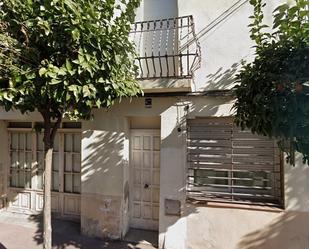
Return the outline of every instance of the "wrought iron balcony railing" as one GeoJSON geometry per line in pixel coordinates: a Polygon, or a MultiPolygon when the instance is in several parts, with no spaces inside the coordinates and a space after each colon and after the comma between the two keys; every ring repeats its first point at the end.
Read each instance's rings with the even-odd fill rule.
{"type": "Polygon", "coordinates": [[[139,73],[136,78],[141,80],[146,79],[172,78],[177,79],[185,78],[191,79],[194,71],[199,68],[201,59],[200,54],[200,46],[195,33],[193,18],[192,16],[183,16],[183,17],[137,22],[133,25],[130,35],[131,38],[136,45],[138,56],[136,59],[136,63],[139,68],[139,73]]]}

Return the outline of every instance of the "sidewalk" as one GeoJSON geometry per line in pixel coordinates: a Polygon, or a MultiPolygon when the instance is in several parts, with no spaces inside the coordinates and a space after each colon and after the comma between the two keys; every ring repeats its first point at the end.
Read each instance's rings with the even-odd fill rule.
{"type": "MultiPolygon", "coordinates": [[[[0,249],[42,249],[42,229],[36,220],[31,218],[25,218],[26,216],[19,215],[13,216],[4,212],[0,212],[0,249]]],[[[79,224],[72,222],[57,220],[53,220],[53,249],[75,249],[79,248],[88,249],[156,249],[152,246],[143,244],[135,244],[126,242],[114,241],[105,241],[80,235],[79,230],[79,224]]]]}

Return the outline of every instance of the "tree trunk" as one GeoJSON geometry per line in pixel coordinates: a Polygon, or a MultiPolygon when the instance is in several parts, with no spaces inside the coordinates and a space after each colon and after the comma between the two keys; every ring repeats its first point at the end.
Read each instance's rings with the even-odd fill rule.
{"type": "Polygon", "coordinates": [[[54,126],[52,128],[50,113],[42,111],[41,113],[44,119],[44,139],[45,159],[44,182],[44,195],[43,218],[43,249],[52,249],[52,235],[51,212],[51,194],[52,172],[52,164],[53,156],[54,140],[62,119],[61,113],[58,114],[58,118],[54,126]]]}
{"type": "Polygon", "coordinates": [[[47,149],[45,156],[45,167],[44,188],[44,206],[43,210],[44,234],[43,233],[44,243],[43,248],[46,249],[51,249],[52,247],[52,236],[51,215],[51,191],[52,171],[52,162],[53,148],[51,147],[47,149]]]}

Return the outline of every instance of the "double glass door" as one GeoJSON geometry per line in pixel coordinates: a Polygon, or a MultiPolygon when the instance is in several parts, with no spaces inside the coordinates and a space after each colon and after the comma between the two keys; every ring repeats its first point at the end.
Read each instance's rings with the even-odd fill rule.
{"type": "MultiPolygon", "coordinates": [[[[31,129],[19,129],[9,128],[9,151],[10,155],[9,183],[9,208],[28,213],[38,212],[42,210],[43,206],[44,161],[44,155],[43,132],[36,132],[31,129]]],[[[55,139],[54,146],[52,172],[52,211],[62,216],[79,216],[80,212],[81,168],[81,136],[80,132],[72,129],[60,129],[55,139]]]]}

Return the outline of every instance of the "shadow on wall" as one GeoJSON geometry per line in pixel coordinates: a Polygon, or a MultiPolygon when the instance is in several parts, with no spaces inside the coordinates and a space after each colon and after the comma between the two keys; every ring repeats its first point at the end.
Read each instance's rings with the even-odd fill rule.
{"type": "MultiPolygon", "coordinates": [[[[205,76],[205,82],[203,79],[203,85],[198,91],[224,90],[230,90],[235,84],[235,76],[245,58],[242,58],[235,62],[228,68],[224,68],[222,67],[218,68],[216,72],[205,76]]],[[[207,36],[226,23],[225,22],[233,18],[233,16],[237,14],[237,12],[241,10],[243,6],[249,2],[249,0],[239,0],[234,2],[224,11],[223,11],[207,25],[203,28],[197,33],[197,37],[202,44],[207,37],[207,36]]],[[[201,51],[203,55],[204,53],[206,60],[210,60],[209,65],[213,61],[218,59],[216,58],[211,58],[207,56],[207,51],[201,51]]],[[[205,49],[207,50],[207,45],[205,49]]]]}
{"type": "Polygon", "coordinates": [[[163,183],[161,194],[161,205],[160,238],[159,245],[163,248],[183,248],[186,243],[185,238],[187,238],[187,225],[185,220],[192,215],[198,216],[198,211],[196,207],[186,202],[186,186],[187,164],[186,148],[187,124],[187,118],[195,118],[195,115],[205,116],[205,114],[210,116],[218,114],[220,104],[227,102],[226,99],[209,97],[207,102],[204,98],[199,101],[197,100],[193,102],[190,98],[182,97],[184,98],[178,98],[173,107],[176,113],[176,116],[165,114],[165,118],[169,117],[168,123],[164,129],[171,129],[166,137],[165,135],[168,130],[163,131],[163,135],[161,134],[162,141],[161,142],[165,149],[162,155],[164,158],[166,165],[161,165],[165,170],[163,174],[161,172],[161,183],[163,183]],[[165,199],[180,200],[181,204],[181,213],[178,215],[172,215],[165,209],[165,199]],[[167,171],[170,167],[174,170],[167,171]],[[172,124],[176,124],[172,127],[168,127],[172,124]],[[177,165],[178,170],[173,166],[177,165]],[[185,152],[180,154],[180,151],[185,152]]]}
{"type": "Polygon", "coordinates": [[[109,127],[99,131],[95,130],[88,130],[83,134],[84,146],[83,150],[82,177],[82,198],[81,205],[82,213],[81,220],[83,233],[95,237],[103,237],[118,238],[122,237],[122,223],[123,207],[128,208],[129,190],[126,183],[123,182],[123,178],[124,170],[128,169],[128,159],[124,155],[125,140],[128,140],[123,130],[117,128],[117,124],[115,120],[109,127]],[[91,201],[92,205],[88,205],[91,201]]]}
{"type": "Polygon", "coordinates": [[[197,34],[197,38],[200,39],[201,39],[209,33],[214,29],[219,27],[222,24],[230,17],[234,14],[245,4],[250,0],[239,0],[234,3],[227,9],[218,16],[213,20],[206,26],[200,31],[197,34]]]}
{"type": "Polygon", "coordinates": [[[241,241],[238,244],[235,249],[268,249],[272,248],[289,249],[308,249],[309,245],[309,212],[301,212],[291,211],[289,212],[283,213],[277,218],[269,224],[261,229],[248,234],[242,237],[241,241]]]}
{"type": "Polygon", "coordinates": [[[309,209],[308,186],[309,166],[300,164],[302,158],[298,158],[299,164],[294,167],[290,165],[285,165],[286,175],[285,173],[286,180],[285,184],[286,184],[285,196],[287,201],[286,206],[287,210],[281,213],[277,218],[261,229],[249,233],[242,237],[235,249],[269,249],[276,248],[285,249],[309,249],[309,209]]]}
{"type": "MultiPolygon", "coordinates": [[[[124,132],[118,132],[116,122],[114,126],[110,126],[109,130],[104,130],[104,132],[90,131],[85,132],[84,135],[86,141],[84,150],[88,153],[83,155],[83,167],[82,165],[83,184],[87,184],[96,190],[100,189],[99,185],[102,184],[111,190],[114,188],[125,188],[124,196],[128,201],[129,197],[129,193],[127,185],[123,184],[122,179],[120,184],[117,179],[117,175],[123,167],[127,166],[128,162],[123,160],[124,140],[129,139],[124,132]],[[102,175],[109,176],[104,178],[107,182],[102,183],[102,175]],[[91,141],[86,140],[91,137],[91,141]]],[[[171,122],[176,124],[171,130],[167,136],[163,139],[162,143],[169,144],[173,143],[177,138],[181,138],[185,139],[186,133],[186,120],[191,111],[201,115],[214,115],[218,113],[220,104],[227,101],[225,99],[209,97],[209,102],[200,101],[193,104],[188,97],[176,98],[172,106],[177,109],[177,116],[171,122]],[[187,104],[190,104],[190,108],[187,110],[187,104]],[[180,125],[181,131],[178,130],[180,125]]],[[[97,239],[93,242],[88,238],[80,235],[80,228],[78,224],[71,226],[67,226],[59,221],[54,219],[53,224],[53,229],[54,247],[60,249],[65,248],[71,245],[84,248],[101,248],[99,247],[88,247],[87,243],[97,243],[97,239]]],[[[177,186],[169,190],[172,196],[176,195],[181,196],[183,205],[184,212],[179,216],[164,216],[164,228],[161,232],[170,231],[173,236],[173,240],[177,240],[177,237],[181,241],[185,235],[180,233],[174,229],[183,218],[185,218],[189,215],[197,213],[197,211],[193,206],[189,209],[184,201],[185,195],[185,189],[183,177],[181,179],[181,187],[177,186]]],[[[33,216],[30,218],[37,223],[37,231],[33,238],[40,246],[42,243],[42,223],[41,216],[33,216]]],[[[175,158],[170,154],[171,159],[181,163],[177,165],[183,165],[187,157],[175,158]]],[[[167,111],[166,109],[161,109],[161,114],[167,111]]],[[[115,223],[119,222],[116,218],[112,221],[115,223]]],[[[185,174],[181,167],[181,174],[185,174]]],[[[107,226],[106,224],[102,223],[102,227],[107,226]]],[[[186,233],[185,229],[180,232],[186,233]]],[[[100,241],[101,245],[106,242],[100,241]]],[[[175,176],[170,175],[170,179],[175,176]]],[[[178,146],[184,146],[182,143],[178,146]]],[[[165,199],[170,196],[164,196],[165,199]]]]}
{"type": "Polygon", "coordinates": [[[0,249],[7,249],[1,242],[0,244],[0,249]]]}
{"type": "MultiPolygon", "coordinates": [[[[231,108],[231,104],[232,105],[234,100],[233,97],[229,96],[223,96],[217,95],[219,96],[210,96],[209,95],[207,103],[206,101],[196,101],[195,103],[191,103],[190,108],[190,110],[186,117],[191,118],[199,117],[204,117],[208,116],[209,117],[214,116],[218,117],[222,116],[223,117],[232,115],[233,111],[231,108]],[[194,113],[193,115],[190,113],[194,113]]],[[[184,122],[186,122],[185,119],[184,122]]]]}
{"type": "Polygon", "coordinates": [[[106,131],[97,134],[93,131],[88,130],[84,133],[83,137],[87,139],[91,137],[91,142],[84,149],[91,152],[83,158],[83,165],[82,170],[83,180],[83,184],[87,183],[89,180],[93,181],[93,177],[96,177],[96,173],[105,174],[111,174],[111,178],[115,178],[111,171],[115,167],[121,167],[128,162],[123,162],[121,154],[123,150],[123,143],[124,139],[128,139],[124,134],[120,132],[106,131]],[[100,165],[103,167],[98,167],[94,168],[93,165],[100,165]]]}
{"type": "MultiPolygon", "coordinates": [[[[180,157],[178,152],[176,156],[173,155],[174,149],[169,147],[178,147],[182,149],[186,149],[186,145],[179,141],[186,141],[186,126],[187,118],[193,113],[204,117],[206,112],[208,116],[217,115],[221,105],[229,101],[225,98],[221,98],[209,97],[209,101],[201,100],[193,103],[190,97],[175,97],[174,103],[166,109],[161,109],[159,114],[169,116],[168,112],[174,113],[170,117],[169,123],[165,129],[169,129],[170,124],[174,124],[168,132],[167,136],[162,137],[161,143],[166,149],[164,153],[167,153],[173,164],[181,167],[178,172],[173,172],[173,176],[169,174],[170,179],[166,180],[171,182],[172,178],[179,178],[177,185],[164,182],[162,190],[168,186],[168,192],[161,192],[161,200],[170,198],[180,199],[182,203],[182,214],[178,216],[169,215],[165,215],[163,210],[164,217],[160,229],[160,233],[170,232],[176,236],[172,240],[179,238],[180,242],[185,234],[174,231],[183,218],[198,212],[194,207],[188,208],[185,202],[186,194],[186,189],[184,176],[186,169],[182,165],[186,166],[186,155],[184,154],[180,157]]],[[[102,132],[88,131],[84,133],[85,143],[83,150],[87,151],[83,157],[83,167],[82,171],[83,179],[83,185],[94,187],[93,183],[97,184],[96,187],[98,189],[98,183],[102,183],[102,174],[106,180],[104,184],[105,188],[109,190],[113,188],[123,188],[125,201],[127,204],[130,196],[128,185],[121,180],[121,182],[117,180],[113,184],[113,179],[115,178],[115,174],[120,173],[120,170],[114,170],[129,166],[129,162],[123,160],[123,151],[125,150],[123,141],[129,139],[126,133],[118,131],[116,123],[114,126],[110,126],[102,132]]],[[[161,167],[167,168],[169,165],[161,165],[161,167]]],[[[163,204],[165,203],[161,203],[161,213],[163,204]]],[[[106,227],[106,224],[102,224],[102,227],[106,227]]],[[[118,222],[116,218],[113,222],[118,222]]]]}
{"type": "MultiPolygon", "coordinates": [[[[285,164],[284,172],[285,174],[285,197],[287,211],[288,210],[309,212],[309,197],[308,199],[309,187],[308,181],[309,175],[309,165],[302,163],[302,157],[300,153],[296,153],[296,159],[295,157],[296,166],[292,166],[288,164],[285,164]]],[[[309,244],[308,247],[309,249],[309,244]]]]}
{"type": "Polygon", "coordinates": [[[235,63],[230,67],[232,68],[226,69],[224,72],[222,67],[217,70],[218,71],[213,74],[211,74],[207,75],[207,79],[206,86],[203,90],[205,91],[212,90],[224,90],[231,89],[235,84],[235,76],[240,66],[240,63],[235,63]]]}
{"type": "MultiPolygon", "coordinates": [[[[308,180],[309,176],[309,166],[301,164],[301,158],[297,158],[299,164],[294,167],[289,165],[285,165],[285,189],[286,209],[277,214],[271,214],[264,211],[244,210],[247,214],[245,219],[240,219],[235,222],[236,225],[231,233],[218,234],[214,237],[222,237],[222,241],[227,243],[231,240],[230,247],[220,247],[221,241],[213,242],[219,247],[191,247],[194,248],[254,249],[309,249],[309,200],[308,196],[309,190],[308,180]],[[260,216],[264,218],[261,221],[256,218],[260,216]]],[[[161,233],[167,233],[164,243],[169,244],[168,240],[172,237],[172,240],[181,241],[186,234],[182,234],[181,219],[190,216],[199,224],[201,219],[208,216],[200,216],[200,208],[194,204],[190,205],[183,200],[183,207],[184,213],[178,217],[164,217],[164,229],[161,229],[161,233]],[[173,230],[178,227],[179,230],[174,234],[173,230]]],[[[163,139],[162,143],[172,143],[176,137],[186,136],[185,127],[186,117],[190,116],[190,112],[194,112],[193,116],[198,115],[202,116],[206,113],[213,115],[220,115],[220,104],[226,103],[226,99],[220,98],[214,98],[214,101],[209,101],[203,104],[197,101],[189,107],[188,113],[179,118],[179,125],[184,128],[181,132],[177,131],[177,125],[168,136],[163,139]]],[[[211,243],[212,235],[207,233],[215,233],[222,232],[222,228],[229,224],[229,219],[228,214],[233,215],[230,209],[225,212],[222,207],[220,212],[224,212],[228,219],[224,221],[224,226],[221,220],[214,217],[205,222],[210,222],[213,229],[201,231],[200,244],[205,246],[211,243]]],[[[175,188],[169,191],[175,193],[182,192],[185,199],[185,188],[175,188]]],[[[184,97],[183,103],[178,102],[177,107],[180,110],[184,110],[187,104],[184,97]]],[[[193,227],[187,229],[194,229],[194,225],[193,227]]],[[[177,176],[176,172],[173,177],[177,176]]],[[[233,220],[236,216],[230,220],[233,220]]],[[[198,228],[203,229],[203,227],[198,228]]]]}

